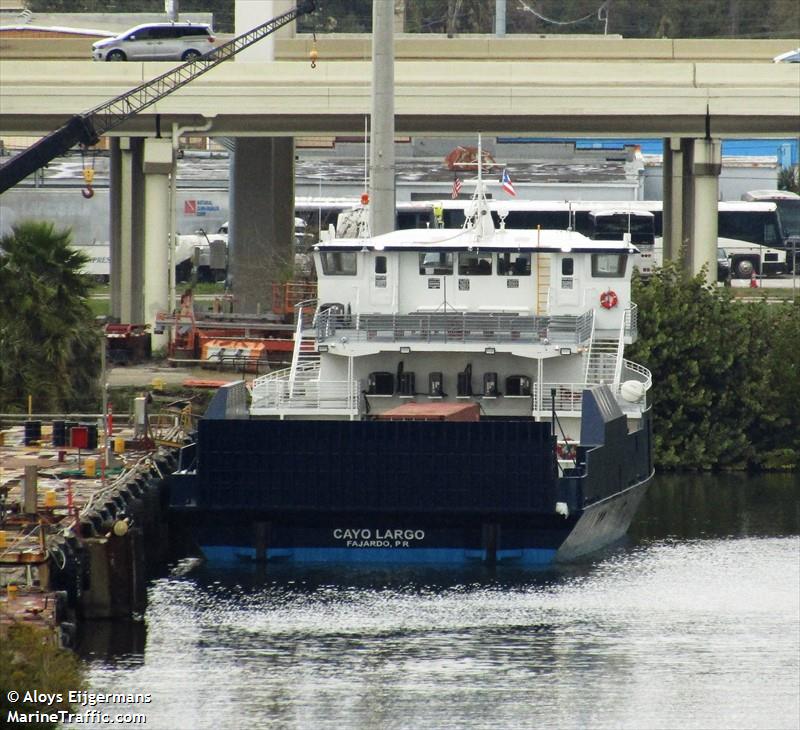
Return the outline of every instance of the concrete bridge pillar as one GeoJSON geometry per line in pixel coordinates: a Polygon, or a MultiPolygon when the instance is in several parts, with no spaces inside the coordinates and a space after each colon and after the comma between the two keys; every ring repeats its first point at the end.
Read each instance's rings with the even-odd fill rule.
{"type": "Polygon", "coordinates": [[[266,313],[271,307],[272,283],[280,283],[292,278],[294,261],[294,138],[238,138],[231,156],[229,220],[229,274],[236,313],[266,313]]]}
{"type": "Polygon", "coordinates": [[[706,279],[709,283],[717,282],[717,267],[719,177],[721,170],[721,141],[717,139],[693,139],[691,166],[691,203],[692,207],[691,226],[689,233],[690,243],[687,254],[686,266],[689,273],[696,276],[705,264],[707,268],[706,279]]]}
{"type": "Polygon", "coordinates": [[[684,172],[683,151],[680,138],[671,137],[664,140],[663,151],[663,206],[662,213],[663,261],[678,259],[683,241],[683,208],[684,172]]]}
{"type": "Polygon", "coordinates": [[[143,321],[143,255],[144,210],[143,201],[144,179],[142,165],[144,144],[141,138],[113,138],[111,142],[109,203],[110,209],[110,243],[111,315],[124,323],[137,323],[143,321]]]}
{"type": "Polygon", "coordinates": [[[716,257],[718,230],[719,177],[721,169],[721,142],[717,139],[667,138],[664,143],[664,184],[662,220],[663,236],[663,260],[678,259],[684,246],[684,263],[688,273],[695,276],[707,264],[707,281],[716,282],[716,257]]]}
{"type": "MultiPolygon", "coordinates": [[[[272,283],[285,281],[293,276],[294,255],[294,137],[275,138],[237,138],[230,160],[228,266],[229,280],[234,296],[234,308],[237,313],[257,313],[270,311],[272,283]]],[[[289,10],[296,4],[290,0],[235,0],[235,34],[241,34],[289,10]]],[[[295,36],[296,22],[291,22],[234,57],[237,63],[275,61],[275,40],[295,36]]]]}
{"type": "Polygon", "coordinates": [[[395,92],[394,57],[394,37],[393,33],[394,11],[391,3],[373,0],[372,49],[372,92],[370,126],[370,188],[369,219],[371,235],[383,234],[395,230],[396,206],[395,173],[395,143],[394,96],[395,92]]]}
{"type": "MultiPolygon", "coordinates": [[[[170,209],[170,176],[173,171],[173,153],[171,139],[146,139],[144,148],[142,169],[145,177],[144,192],[144,207],[147,224],[144,236],[144,254],[143,279],[144,289],[143,306],[144,322],[154,325],[157,312],[172,310],[169,301],[169,281],[168,256],[170,209]]],[[[167,345],[167,334],[152,334],[153,349],[167,345]]]]}

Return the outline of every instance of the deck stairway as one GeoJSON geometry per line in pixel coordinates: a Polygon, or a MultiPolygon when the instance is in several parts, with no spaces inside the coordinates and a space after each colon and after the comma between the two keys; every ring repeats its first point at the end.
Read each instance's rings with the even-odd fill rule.
{"type": "Polygon", "coordinates": [[[619,339],[593,339],[590,346],[589,356],[587,360],[586,377],[587,385],[604,383],[612,386],[618,377],[618,366],[621,361],[619,339]]]}
{"type": "Polygon", "coordinates": [[[306,301],[297,306],[298,323],[295,333],[295,343],[291,367],[273,372],[253,380],[252,391],[251,415],[285,418],[311,413],[336,417],[357,418],[359,410],[359,384],[353,380],[351,368],[345,381],[320,381],[321,359],[317,346],[316,331],[312,325],[317,302],[306,301]]]}
{"type": "Polygon", "coordinates": [[[313,380],[318,380],[320,369],[320,356],[316,344],[316,338],[307,334],[315,331],[311,328],[302,328],[298,327],[295,333],[295,340],[291,370],[291,380],[299,382],[307,382],[313,380]]]}

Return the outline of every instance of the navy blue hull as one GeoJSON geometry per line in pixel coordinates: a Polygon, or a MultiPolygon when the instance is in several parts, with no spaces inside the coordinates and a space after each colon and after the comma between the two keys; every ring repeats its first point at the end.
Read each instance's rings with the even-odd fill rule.
{"type": "Polygon", "coordinates": [[[226,521],[223,527],[216,513],[199,514],[191,513],[177,516],[180,525],[194,536],[204,555],[209,559],[308,562],[363,562],[434,563],[509,562],[531,564],[549,564],[554,560],[558,549],[575,525],[576,520],[556,515],[549,518],[534,517],[524,520],[481,521],[478,517],[459,520],[460,524],[423,514],[408,515],[388,520],[375,515],[330,513],[323,521],[318,518],[266,515],[226,521]]]}
{"type": "Polygon", "coordinates": [[[625,415],[592,418],[590,407],[583,408],[588,424],[573,467],[562,472],[555,460],[555,440],[550,424],[526,419],[489,419],[473,422],[379,421],[298,421],[203,419],[197,442],[181,456],[187,469],[169,479],[171,517],[176,531],[201,548],[209,559],[309,562],[454,563],[489,562],[540,565],[577,558],[616,541],[627,531],[652,474],[652,445],[649,411],[644,414],[641,428],[629,434],[625,415]]]}

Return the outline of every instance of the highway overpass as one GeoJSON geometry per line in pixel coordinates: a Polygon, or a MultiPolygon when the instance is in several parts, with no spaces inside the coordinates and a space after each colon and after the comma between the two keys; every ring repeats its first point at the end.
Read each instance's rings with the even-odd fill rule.
{"type": "MultiPolygon", "coordinates": [[[[446,134],[461,133],[616,136],[705,136],[707,108],[714,137],[782,136],[800,134],[800,64],[773,64],[771,58],[798,41],[760,41],[634,40],[591,38],[477,37],[449,39],[439,37],[403,36],[396,41],[396,130],[398,134],[446,134]]],[[[370,110],[371,72],[368,37],[320,39],[318,68],[312,69],[307,60],[310,39],[279,39],[276,63],[225,63],[112,132],[118,136],[155,136],[157,114],[162,126],[198,124],[213,118],[210,134],[230,136],[285,136],[361,133],[370,110]]],[[[42,135],[59,126],[70,115],[90,109],[173,66],[168,63],[97,63],[73,58],[34,60],[21,39],[0,44],[0,135],[42,135]]]]}
{"type": "MultiPolygon", "coordinates": [[[[664,139],[665,252],[673,255],[681,241],[689,241],[689,268],[694,271],[716,261],[716,211],[721,138],[800,135],[800,64],[773,64],[772,56],[797,42],[680,42],[561,39],[557,43],[511,38],[501,39],[411,39],[395,58],[395,130],[398,135],[477,135],[655,137],[664,139]]],[[[163,275],[169,229],[169,177],[174,164],[173,136],[180,127],[202,127],[205,135],[238,138],[231,173],[233,239],[248,258],[240,259],[239,270],[256,277],[250,291],[262,291],[265,278],[259,268],[277,241],[291,247],[293,137],[309,135],[361,135],[371,107],[371,65],[361,39],[321,40],[318,66],[313,70],[307,60],[308,40],[285,39],[275,62],[225,63],[116,128],[113,133],[111,216],[113,311],[125,321],[153,321],[154,312],[167,307],[167,285],[163,275]]],[[[42,135],[60,126],[71,115],[89,110],[172,67],[161,63],[97,63],[87,60],[34,60],[4,56],[0,68],[0,135],[42,135]]]]}

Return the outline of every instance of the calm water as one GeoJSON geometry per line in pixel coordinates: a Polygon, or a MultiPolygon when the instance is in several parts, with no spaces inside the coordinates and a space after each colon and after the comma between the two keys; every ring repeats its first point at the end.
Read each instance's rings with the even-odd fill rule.
{"type": "Polygon", "coordinates": [[[83,645],[93,692],[151,692],[152,704],[113,706],[111,712],[145,712],[150,730],[236,730],[254,728],[608,728],[797,729],[800,725],[800,486],[795,476],[659,478],[653,485],[625,544],[582,565],[547,572],[386,570],[220,571],[183,565],[153,585],[144,623],[92,625],[83,645]]]}

